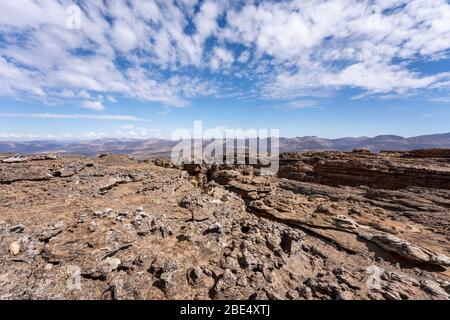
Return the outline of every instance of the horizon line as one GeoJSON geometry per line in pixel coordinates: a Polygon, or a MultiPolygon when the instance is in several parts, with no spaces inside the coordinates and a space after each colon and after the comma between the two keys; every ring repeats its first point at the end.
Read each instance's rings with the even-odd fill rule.
{"type": "MultiPolygon", "coordinates": [[[[43,137],[36,137],[24,138],[10,139],[1,137],[1,132],[0,135],[0,143],[13,142],[37,142],[58,141],[71,143],[105,140],[120,140],[124,141],[126,140],[143,141],[152,139],[156,140],[176,142],[182,139],[175,140],[167,138],[155,137],[139,137],[141,138],[121,136],[123,137],[108,136],[95,138],[89,137],[55,137],[51,136],[43,137]]],[[[404,136],[393,134],[380,134],[373,136],[346,136],[335,138],[328,138],[315,135],[293,136],[283,136],[277,138],[279,139],[313,138],[317,138],[327,140],[352,139],[372,139],[385,136],[400,137],[398,138],[408,139],[428,136],[445,135],[450,134],[450,130],[449,132],[435,133],[425,134],[410,136],[404,136]]],[[[244,138],[237,138],[237,140],[257,139],[259,137],[246,137],[244,138]]],[[[214,140],[211,138],[202,138],[202,140],[214,140]]],[[[275,138],[277,137],[267,137],[262,139],[275,138]]],[[[194,141],[198,139],[190,139],[194,141]]]]}

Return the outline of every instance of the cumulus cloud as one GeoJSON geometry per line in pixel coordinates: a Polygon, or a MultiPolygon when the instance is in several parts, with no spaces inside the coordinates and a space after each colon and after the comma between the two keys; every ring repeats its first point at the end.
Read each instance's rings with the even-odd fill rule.
{"type": "Polygon", "coordinates": [[[103,110],[102,102],[91,102],[101,95],[110,101],[123,97],[158,103],[173,107],[189,107],[191,99],[204,96],[222,97],[228,93],[236,94],[239,90],[239,80],[234,83],[221,82],[221,74],[231,75],[237,79],[251,80],[252,87],[248,95],[258,92],[256,98],[289,99],[348,88],[356,88],[366,97],[408,96],[433,92],[450,93],[450,76],[448,72],[418,70],[417,64],[450,59],[450,4],[445,0],[366,0],[250,1],[234,6],[230,2],[209,0],[198,3],[190,0],[158,1],[77,1],[81,9],[81,29],[67,30],[67,7],[74,2],[67,0],[17,0],[0,2],[0,96],[47,100],[78,100],[81,106],[96,110],[103,110]],[[213,71],[211,76],[205,77],[205,71],[213,71]]]}
{"type": "Polygon", "coordinates": [[[135,48],[137,44],[137,37],[133,29],[126,23],[122,21],[119,21],[113,24],[112,30],[112,34],[111,36],[114,47],[125,53],[135,48]]]}
{"type": "Polygon", "coordinates": [[[224,70],[230,67],[234,60],[233,54],[228,50],[219,47],[214,49],[213,57],[211,59],[211,68],[214,70],[224,70]]]}

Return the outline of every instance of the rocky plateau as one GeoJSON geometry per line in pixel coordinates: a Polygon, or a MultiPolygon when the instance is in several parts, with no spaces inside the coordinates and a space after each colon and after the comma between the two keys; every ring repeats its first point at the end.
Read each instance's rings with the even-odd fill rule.
{"type": "Polygon", "coordinates": [[[0,299],[199,299],[287,299],[291,300],[330,299],[352,300],[357,299],[396,300],[419,299],[450,300],[450,150],[435,149],[406,152],[372,152],[368,151],[283,153],[280,158],[280,170],[276,176],[259,176],[259,166],[186,164],[180,167],[165,159],[138,159],[124,155],[103,155],[97,158],[48,154],[38,155],[0,154],[0,299]]]}

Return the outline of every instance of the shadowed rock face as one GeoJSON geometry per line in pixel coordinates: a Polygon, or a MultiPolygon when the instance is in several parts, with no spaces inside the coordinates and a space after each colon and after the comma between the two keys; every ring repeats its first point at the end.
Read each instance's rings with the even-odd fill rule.
{"type": "Polygon", "coordinates": [[[20,157],[0,156],[0,299],[325,299],[449,299],[450,233],[450,194],[448,182],[449,159],[430,158],[414,153],[385,153],[376,155],[360,151],[352,153],[311,153],[282,155],[280,177],[255,177],[250,167],[206,167],[191,165],[180,168],[162,160],[136,161],[126,156],[105,156],[98,159],[45,156],[20,157]]]}
{"type": "Polygon", "coordinates": [[[375,154],[368,152],[355,151],[351,153],[334,152],[314,153],[287,153],[282,155],[280,162],[280,167],[279,177],[301,181],[305,181],[334,186],[359,186],[363,185],[383,189],[397,189],[414,186],[442,189],[450,189],[450,167],[449,150],[419,150],[411,152],[394,152],[375,154]]]}

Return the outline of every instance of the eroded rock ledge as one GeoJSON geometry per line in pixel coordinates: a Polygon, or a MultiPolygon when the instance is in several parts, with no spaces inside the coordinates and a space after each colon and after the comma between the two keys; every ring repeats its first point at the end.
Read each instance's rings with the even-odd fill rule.
{"type": "Polygon", "coordinates": [[[352,152],[291,153],[281,154],[279,177],[295,180],[337,186],[366,186],[383,189],[397,189],[414,186],[442,189],[450,189],[450,165],[449,150],[421,150],[410,152],[384,152],[377,154],[356,150],[352,152]]]}

